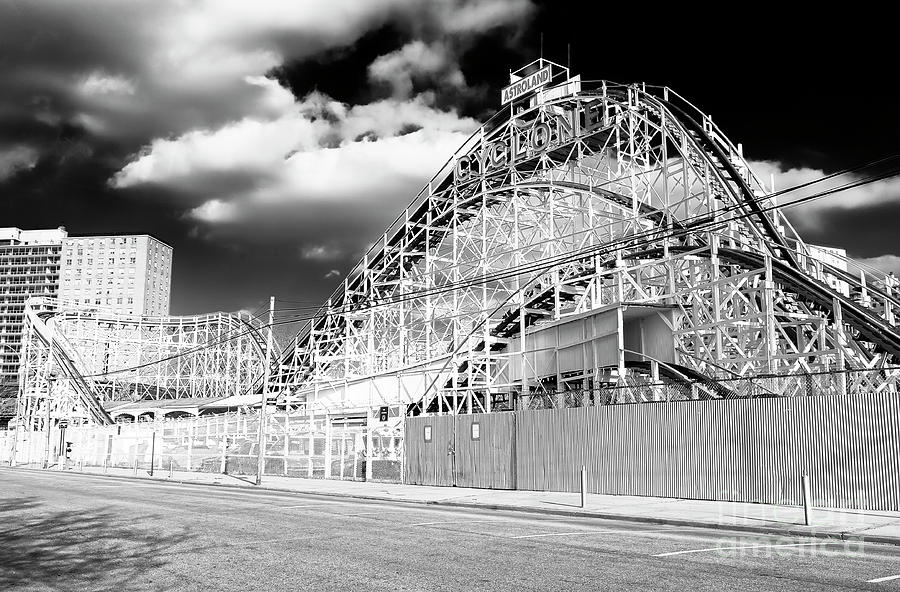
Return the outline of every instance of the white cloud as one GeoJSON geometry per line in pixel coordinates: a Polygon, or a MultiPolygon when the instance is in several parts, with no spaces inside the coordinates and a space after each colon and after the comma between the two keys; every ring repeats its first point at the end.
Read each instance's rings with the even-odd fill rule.
{"type": "Polygon", "coordinates": [[[349,141],[372,131],[378,138],[396,135],[412,126],[432,131],[447,132],[470,132],[478,127],[478,123],[470,118],[460,118],[455,112],[437,110],[429,105],[430,99],[429,95],[423,94],[411,100],[383,100],[349,109],[339,127],[342,138],[349,141]]]}
{"type": "Polygon", "coordinates": [[[79,82],[81,92],[87,95],[107,95],[111,94],[120,95],[133,95],[135,92],[135,87],[132,81],[124,77],[111,75],[98,71],[94,71],[79,82]]]}
{"type": "Polygon", "coordinates": [[[888,272],[892,272],[895,274],[900,275],[900,256],[889,254],[867,258],[856,258],[855,260],[865,265],[873,267],[887,273],[888,272]]]}
{"type": "Polygon", "coordinates": [[[19,171],[33,168],[37,162],[38,158],[38,153],[34,148],[24,145],[17,145],[6,149],[0,148],[0,181],[10,177],[19,171]]]}
{"type": "MultiPolygon", "coordinates": [[[[844,190],[784,210],[801,232],[805,230],[814,230],[821,227],[825,216],[837,212],[860,208],[900,202],[900,177],[895,177],[844,190]]],[[[828,174],[824,171],[805,167],[795,168],[786,168],[779,163],[771,161],[755,161],[750,163],[752,169],[766,186],[770,187],[770,179],[774,177],[776,192],[790,189],[797,186],[821,179],[828,174]]],[[[860,175],[851,173],[815,183],[807,187],[789,192],[776,198],[779,204],[788,204],[862,179],[860,175]]]]}
{"type": "Polygon", "coordinates": [[[534,8],[528,0],[475,0],[468,2],[441,2],[437,3],[442,13],[442,21],[447,31],[454,32],[483,32],[511,22],[523,21],[534,8]]]}
{"type": "Polygon", "coordinates": [[[400,97],[407,97],[412,94],[414,79],[427,78],[448,86],[461,87],[465,86],[465,79],[456,62],[456,58],[450,52],[446,45],[441,43],[426,44],[420,40],[416,40],[393,52],[378,57],[368,68],[368,75],[371,80],[385,82],[391,85],[395,96],[400,97]]]}
{"type": "Polygon", "coordinates": [[[337,148],[329,148],[295,154],[287,161],[277,184],[264,189],[258,195],[276,199],[338,199],[350,201],[362,201],[394,191],[406,189],[405,201],[410,202],[416,190],[427,181],[462,143],[469,135],[461,132],[439,130],[422,130],[407,135],[368,142],[353,142],[337,148]]]}
{"type": "Polygon", "coordinates": [[[275,80],[264,76],[248,76],[243,79],[249,85],[258,87],[266,91],[260,99],[259,103],[261,107],[265,107],[271,114],[279,114],[288,110],[294,105],[295,101],[293,94],[275,80]]]}
{"type": "Polygon", "coordinates": [[[331,269],[329,272],[324,275],[324,278],[327,279],[335,277],[339,277],[341,276],[341,272],[339,270],[335,269],[331,269]]]}
{"type": "Polygon", "coordinates": [[[305,260],[322,261],[334,260],[342,256],[344,253],[343,249],[333,244],[319,244],[306,246],[300,249],[300,257],[305,260]]]}
{"type": "Polygon", "coordinates": [[[246,118],[214,130],[203,129],[188,132],[174,139],[155,139],[137,159],[129,163],[114,176],[113,183],[115,187],[127,187],[145,183],[190,184],[198,173],[248,171],[263,172],[279,165],[291,151],[311,149],[317,146],[319,139],[329,127],[324,120],[315,121],[299,112],[272,120],[246,118]]]}
{"type": "Polygon", "coordinates": [[[237,217],[237,209],[233,204],[216,199],[212,199],[189,211],[189,216],[200,221],[211,223],[221,223],[234,221],[237,217]]]}
{"type": "MultiPolygon", "coordinates": [[[[176,138],[154,141],[146,151],[124,167],[113,179],[116,187],[130,187],[148,183],[168,185],[203,199],[233,200],[233,207],[242,210],[250,203],[335,199],[343,201],[364,200],[396,190],[405,191],[404,199],[411,199],[414,187],[427,181],[478,124],[473,120],[435,109],[422,97],[406,101],[390,99],[353,107],[338,103],[321,94],[314,94],[273,120],[245,119],[218,129],[193,131],[176,138]],[[212,187],[221,193],[224,183],[210,183],[211,177],[232,178],[244,171],[250,186],[240,186],[228,195],[208,193],[212,187]]],[[[196,209],[191,216],[212,223],[223,219],[207,216],[205,210],[196,209]]]]}
{"type": "Polygon", "coordinates": [[[0,81],[0,106],[5,101],[29,116],[59,122],[80,113],[91,119],[93,133],[144,142],[150,137],[167,137],[250,117],[268,116],[285,108],[286,90],[265,82],[265,74],[291,60],[305,60],[325,50],[352,45],[359,37],[388,23],[417,34],[427,31],[430,37],[474,35],[500,25],[518,24],[531,9],[529,0],[260,0],[252,3],[245,0],[134,0],[112,4],[103,0],[57,1],[42,3],[16,3],[13,11],[0,11],[0,39],[4,39],[7,61],[14,66],[0,81]],[[34,96],[51,96],[49,112],[37,114],[30,102],[34,96]]]}

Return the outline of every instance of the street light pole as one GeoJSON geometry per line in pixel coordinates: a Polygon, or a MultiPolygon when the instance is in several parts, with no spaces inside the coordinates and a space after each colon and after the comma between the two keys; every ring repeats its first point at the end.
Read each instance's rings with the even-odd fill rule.
{"type": "Polygon", "coordinates": [[[270,299],[270,304],[268,322],[268,328],[263,385],[261,399],[261,406],[259,416],[258,447],[258,462],[257,470],[256,485],[261,485],[263,473],[264,472],[266,435],[266,410],[269,391],[270,369],[271,352],[273,343],[273,336],[272,329],[274,321],[274,314],[275,298],[273,295],[270,299]]]}

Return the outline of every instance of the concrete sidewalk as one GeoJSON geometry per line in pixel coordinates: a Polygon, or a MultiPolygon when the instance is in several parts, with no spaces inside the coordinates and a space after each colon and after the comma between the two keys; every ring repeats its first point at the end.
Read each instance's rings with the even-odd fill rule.
{"type": "MultiPolygon", "coordinates": [[[[585,508],[580,508],[580,493],[492,490],[467,488],[422,486],[387,483],[344,481],[265,476],[261,487],[254,485],[254,476],[234,476],[210,473],[175,471],[170,478],[168,471],[157,471],[151,478],[146,470],[139,470],[136,477],[132,469],[110,469],[104,472],[110,476],[280,491],[375,500],[518,511],[577,517],[590,517],[784,535],[798,535],[900,545],[900,511],[845,510],[817,508],[812,511],[812,526],[804,526],[804,510],[799,507],[744,503],[593,494],[588,494],[585,508]]],[[[88,474],[104,474],[103,468],[86,467],[81,472],[88,474]]]]}

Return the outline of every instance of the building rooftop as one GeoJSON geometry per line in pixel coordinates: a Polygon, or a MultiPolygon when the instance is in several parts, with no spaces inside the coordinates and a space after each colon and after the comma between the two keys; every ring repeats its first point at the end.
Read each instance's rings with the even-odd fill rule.
{"type": "Polygon", "coordinates": [[[61,226],[55,229],[24,230],[16,227],[0,227],[0,241],[11,241],[16,244],[26,244],[59,243],[68,236],[65,227],[61,226]]]}
{"type": "Polygon", "coordinates": [[[87,235],[67,236],[68,240],[96,239],[113,238],[147,237],[173,250],[172,246],[156,237],[145,233],[114,233],[112,234],[97,234],[87,235]]]}

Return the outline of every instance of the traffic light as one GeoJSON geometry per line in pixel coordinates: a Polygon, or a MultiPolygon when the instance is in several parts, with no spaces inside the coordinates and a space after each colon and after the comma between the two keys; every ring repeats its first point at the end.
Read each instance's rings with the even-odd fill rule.
{"type": "Polygon", "coordinates": [[[65,455],[66,459],[69,459],[72,451],[72,442],[67,441],[66,444],[65,451],[65,455]]]}
{"type": "Polygon", "coordinates": [[[388,406],[381,406],[379,409],[379,421],[382,422],[387,422],[388,420],[389,408],[388,406]]]}

